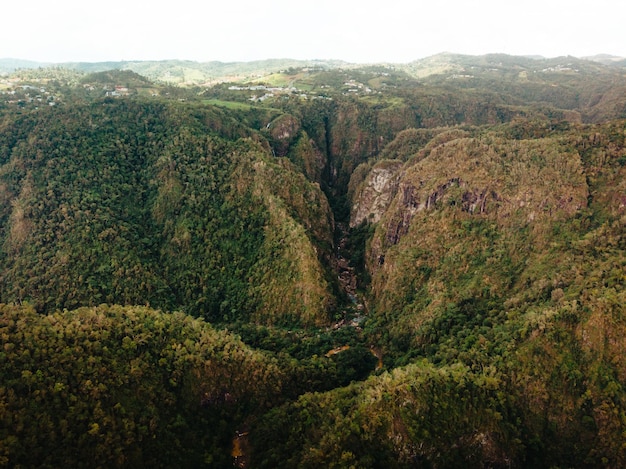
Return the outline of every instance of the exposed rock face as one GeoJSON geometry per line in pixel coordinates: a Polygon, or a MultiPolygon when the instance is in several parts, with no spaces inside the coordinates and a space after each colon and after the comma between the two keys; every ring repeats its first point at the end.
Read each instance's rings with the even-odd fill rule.
{"type": "MultiPolygon", "coordinates": [[[[493,139],[487,143],[475,138],[462,138],[433,146],[425,157],[416,162],[410,161],[397,170],[393,194],[389,200],[382,193],[376,196],[388,204],[386,209],[378,213],[377,225],[366,255],[366,266],[372,277],[372,288],[375,307],[391,310],[400,307],[396,299],[403,297],[400,290],[409,295],[414,291],[413,278],[424,278],[444,259],[456,268],[450,275],[468,268],[471,257],[464,258],[469,248],[485,254],[486,258],[494,258],[491,242],[497,238],[506,247],[497,252],[505,258],[520,260],[520,246],[532,245],[537,249],[550,245],[553,235],[553,227],[574,217],[588,206],[589,188],[580,155],[558,141],[549,139],[519,140],[493,139]]],[[[361,204],[367,189],[373,192],[375,176],[369,173],[364,179],[360,197],[354,199],[361,204]]],[[[610,194],[597,194],[595,199],[611,200],[617,214],[620,199],[615,191],[610,194]]],[[[442,287],[433,283],[433,291],[440,291],[442,287]]],[[[504,284],[492,288],[505,289],[504,284]]]]}
{"type": "Polygon", "coordinates": [[[445,201],[450,206],[459,205],[462,211],[471,214],[484,214],[487,210],[488,201],[499,202],[503,200],[494,190],[472,188],[459,177],[454,177],[438,186],[435,190],[420,197],[419,188],[407,181],[399,182],[398,199],[400,209],[389,223],[386,236],[386,242],[390,245],[397,244],[402,236],[408,232],[411,220],[418,211],[434,209],[439,202],[445,201]],[[456,188],[456,193],[449,193],[456,188]]]}
{"type": "Polygon", "coordinates": [[[396,195],[398,188],[400,176],[400,170],[402,166],[402,162],[387,163],[378,165],[373,168],[361,186],[360,190],[356,196],[352,207],[350,223],[350,227],[356,227],[364,221],[368,221],[372,223],[377,223],[389,206],[396,195]]]}
{"type": "MultiPolygon", "coordinates": [[[[513,219],[528,223],[540,218],[560,219],[572,216],[587,205],[587,187],[582,171],[579,155],[562,151],[552,143],[545,141],[505,142],[501,141],[488,146],[480,146],[476,139],[460,139],[437,146],[427,158],[412,166],[396,169],[393,194],[377,194],[376,200],[385,201],[388,211],[379,210],[376,221],[380,221],[385,230],[385,244],[389,246],[397,244],[402,236],[408,233],[411,222],[418,212],[453,207],[470,215],[486,216],[498,221],[499,225],[508,225],[513,219]]],[[[356,201],[367,200],[367,189],[374,191],[376,176],[373,171],[368,175],[361,197],[356,201]]]]}
{"type": "Polygon", "coordinates": [[[290,146],[298,135],[301,128],[301,124],[299,120],[293,116],[285,114],[272,121],[268,128],[270,136],[273,142],[273,148],[276,156],[286,156],[290,146]]]}

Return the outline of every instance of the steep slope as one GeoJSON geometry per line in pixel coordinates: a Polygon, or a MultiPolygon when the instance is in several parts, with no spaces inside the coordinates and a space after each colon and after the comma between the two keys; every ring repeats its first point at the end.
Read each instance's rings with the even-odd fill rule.
{"type": "Polygon", "coordinates": [[[2,184],[2,280],[1,301],[29,302],[41,311],[102,303],[145,304],[184,311],[218,321],[254,317],[263,322],[325,323],[328,306],[333,301],[321,262],[325,249],[332,250],[333,220],[323,193],[288,166],[272,158],[261,136],[218,109],[126,100],[106,100],[7,116],[2,129],[0,180],[2,184]],[[274,268],[284,275],[280,288],[256,281],[269,276],[274,268]],[[288,243],[276,234],[281,231],[289,234],[288,243]],[[311,243],[319,243],[320,253],[311,243]]]}
{"type": "Polygon", "coordinates": [[[385,213],[370,245],[369,266],[373,276],[372,292],[383,310],[420,310],[428,305],[428,311],[446,304],[445,298],[454,298],[508,295],[512,280],[502,272],[503,263],[509,264],[510,275],[514,276],[533,248],[542,253],[552,234],[551,227],[575,215],[587,206],[588,191],[579,155],[553,139],[513,140],[498,140],[495,135],[473,138],[451,133],[449,141],[442,141],[443,134],[404,166],[394,199],[385,213]],[[423,291],[411,293],[412,285],[422,285],[423,291]],[[432,272],[441,272],[440,276],[432,277],[432,272]],[[423,301],[419,308],[414,301],[423,301]]]}
{"type": "MultiPolygon", "coordinates": [[[[381,220],[369,245],[368,265],[372,278],[373,306],[385,314],[394,310],[402,323],[398,328],[410,333],[453,302],[482,299],[495,304],[528,291],[526,278],[535,266],[544,262],[547,251],[567,251],[574,239],[582,239],[604,222],[618,222],[624,209],[621,200],[624,143],[620,123],[597,128],[583,129],[577,127],[567,132],[547,132],[542,138],[510,139],[511,126],[503,127],[502,131],[449,132],[441,134],[405,164],[390,167],[396,171],[388,176],[398,180],[389,190],[394,198],[379,208],[380,200],[365,200],[366,188],[376,185],[382,163],[373,168],[356,202],[354,214],[373,212],[381,220]],[[595,180],[598,174],[602,175],[601,183],[595,180]]],[[[563,266],[544,266],[554,278],[563,266]]]]}
{"type": "Polygon", "coordinates": [[[414,84],[405,88],[385,92],[381,95],[360,99],[338,96],[331,100],[304,102],[293,100],[283,104],[285,111],[298,119],[289,138],[278,142],[279,154],[285,155],[301,167],[307,175],[320,184],[329,197],[338,219],[348,219],[349,213],[345,198],[351,176],[359,164],[378,158],[387,146],[399,133],[409,129],[421,128],[425,137],[435,135],[443,127],[465,125],[495,125],[515,119],[547,119],[546,113],[554,113],[557,120],[563,116],[559,111],[515,106],[490,94],[470,92],[461,94],[438,88],[423,88],[414,84]]]}

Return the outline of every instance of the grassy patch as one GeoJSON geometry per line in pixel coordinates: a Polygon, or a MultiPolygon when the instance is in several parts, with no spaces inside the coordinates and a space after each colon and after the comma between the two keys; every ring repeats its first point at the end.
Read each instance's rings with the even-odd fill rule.
{"type": "Polygon", "coordinates": [[[382,105],[387,108],[396,107],[401,107],[405,105],[404,99],[400,97],[379,95],[366,95],[361,98],[361,100],[370,104],[378,105],[382,105]]]}
{"type": "Polygon", "coordinates": [[[243,110],[249,110],[253,107],[251,104],[231,101],[227,101],[218,99],[207,99],[202,101],[204,104],[222,107],[230,109],[243,110]]]}

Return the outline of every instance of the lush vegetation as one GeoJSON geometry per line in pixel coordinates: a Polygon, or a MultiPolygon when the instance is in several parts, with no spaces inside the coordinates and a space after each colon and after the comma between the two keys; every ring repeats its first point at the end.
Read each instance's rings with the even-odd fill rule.
{"type": "Polygon", "coordinates": [[[29,308],[3,306],[0,327],[3,345],[0,360],[2,364],[0,454],[0,464],[15,467],[120,467],[161,467],[213,465],[227,466],[230,462],[230,437],[250,410],[262,411],[280,390],[282,373],[274,361],[248,348],[227,333],[215,330],[208,324],[181,313],[168,314],[142,307],[94,307],[42,315],[29,308]]]}
{"type": "Polygon", "coordinates": [[[17,467],[521,467],[624,467],[626,424],[626,290],[626,102],[623,97],[626,81],[622,69],[573,59],[536,60],[501,56],[472,57],[444,55],[401,67],[332,68],[331,64],[264,63],[265,77],[199,88],[207,70],[191,63],[140,65],[161,78],[170,66],[171,80],[151,81],[128,64],[125,71],[55,67],[16,72],[1,83],[0,112],[0,466],[17,467]],[[173,87],[170,83],[185,81],[195,86],[173,87]]]}
{"type": "Polygon", "coordinates": [[[2,132],[2,190],[3,206],[2,299],[6,302],[30,302],[39,311],[104,303],[147,304],[171,310],[177,309],[218,321],[254,316],[268,323],[283,317],[290,321],[325,322],[328,295],[323,270],[310,240],[332,240],[331,218],[323,194],[288,165],[272,160],[253,132],[215,109],[106,99],[95,103],[53,108],[7,120],[2,132]],[[257,282],[274,271],[284,275],[284,282],[257,282]],[[304,296],[294,289],[307,290],[304,296]]]}

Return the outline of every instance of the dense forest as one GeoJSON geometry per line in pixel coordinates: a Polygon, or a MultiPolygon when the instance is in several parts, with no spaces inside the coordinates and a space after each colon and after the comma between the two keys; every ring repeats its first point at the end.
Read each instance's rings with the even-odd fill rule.
{"type": "Polygon", "coordinates": [[[162,79],[168,64],[142,64],[154,74],[80,66],[21,69],[0,78],[0,467],[386,467],[624,467],[626,422],[626,69],[573,58],[540,60],[499,55],[472,57],[446,54],[401,67],[289,62],[263,63],[263,74],[251,64],[243,70],[257,78],[208,84],[162,79]]]}

